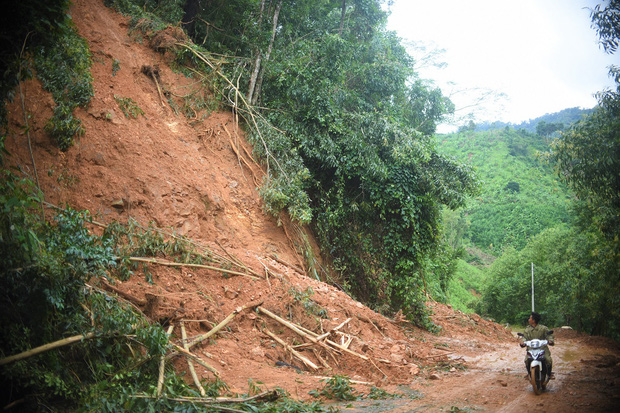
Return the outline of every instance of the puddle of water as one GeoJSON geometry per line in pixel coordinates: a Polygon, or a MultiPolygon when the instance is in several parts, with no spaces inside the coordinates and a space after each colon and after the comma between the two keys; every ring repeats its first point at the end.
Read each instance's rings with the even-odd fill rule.
{"type": "Polygon", "coordinates": [[[579,352],[572,350],[565,350],[561,357],[564,362],[568,362],[569,363],[573,362],[578,361],[581,359],[581,355],[579,352]]]}
{"type": "Polygon", "coordinates": [[[392,411],[405,406],[413,400],[418,400],[423,397],[422,393],[403,385],[404,386],[398,386],[398,390],[394,393],[402,396],[403,397],[375,400],[368,399],[349,402],[326,403],[325,406],[332,406],[339,409],[342,412],[352,412],[379,413],[392,411]]]}

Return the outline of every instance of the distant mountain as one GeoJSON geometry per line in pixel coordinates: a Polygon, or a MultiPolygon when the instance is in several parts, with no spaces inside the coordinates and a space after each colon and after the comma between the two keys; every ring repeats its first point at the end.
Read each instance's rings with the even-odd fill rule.
{"type": "MultiPolygon", "coordinates": [[[[548,124],[561,124],[565,128],[581,119],[586,115],[592,113],[593,109],[584,109],[576,107],[572,108],[568,108],[556,113],[547,114],[532,120],[525,121],[519,124],[508,123],[496,121],[497,122],[485,122],[481,124],[475,124],[475,131],[487,131],[499,129],[511,128],[516,130],[521,129],[531,133],[537,133],[537,128],[539,123],[544,122],[548,124]]],[[[464,128],[470,128],[470,126],[464,128]]]]}
{"type": "MultiPolygon", "coordinates": [[[[464,212],[471,224],[464,235],[472,244],[486,252],[497,255],[509,245],[519,250],[524,247],[529,239],[547,228],[568,222],[569,218],[568,207],[572,194],[556,177],[551,167],[543,162],[538,155],[549,150],[549,139],[545,136],[528,132],[524,129],[502,128],[494,130],[477,132],[469,130],[446,135],[437,135],[439,152],[451,156],[472,166],[482,181],[481,193],[469,201],[464,212]]],[[[540,117],[539,121],[547,120],[568,119],[558,117],[540,117]]]]}

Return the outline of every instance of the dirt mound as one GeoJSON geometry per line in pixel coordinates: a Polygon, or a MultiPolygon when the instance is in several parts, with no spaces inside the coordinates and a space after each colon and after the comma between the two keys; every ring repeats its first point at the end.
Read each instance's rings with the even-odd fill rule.
{"type": "MultiPolygon", "coordinates": [[[[478,340],[490,345],[515,339],[507,329],[474,315],[466,315],[441,304],[431,303],[433,321],[443,329],[437,336],[398,320],[391,320],[363,306],[338,289],[307,276],[291,236],[290,225],[283,217],[284,227],[264,212],[256,189],[264,173],[250,157],[251,150],[231,113],[212,110],[209,106],[188,103],[187,96],[209,99],[197,82],[169,69],[166,55],[153,49],[166,49],[180,38],[176,29],[167,30],[151,42],[136,42],[136,34],[128,32],[128,20],[105,7],[100,0],[76,0],[71,11],[80,34],[87,39],[93,56],[94,97],[87,110],[76,110],[87,131],[65,154],[59,151],[42,128],[52,112],[53,100],[36,79],[23,84],[37,173],[47,201],[56,205],[88,210],[102,223],[132,219],[143,225],[153,222],[157,227],[169,229],[253,270],[245,276],[203,267],[173,267],[148,263],[153,283],[146,282],[144,274],[136,273],[130,280],[111,286],[100,285],[137,305],[155,321],[177,323],[183,319],[191,338],[200,337],[231,315],[230,321],[215,334],[191,350],[213,368],[198,367],[200,377],[213,378],[215,370],[233,391],[247,392],[250,379],[262,382],[265,388],[282,387],[298,398],[308,398],[308,391],[320,387],[319,379],[336,374],[345,375],[365,385],[385,386],[408,383],[420,377],[431,377],[435,367],[464,362],[451,356],[478,340]],[[291,328],[270,313],[295,323],[291,328]]],[[[16,102],[10,106],[10,133],[6,143],[13,163],[25,173],[34,176],[20,105],[16,102]]],[[[184,360],[177,359],[178,370],[188,368],[184,360]]],[[[181,335],[177,327],[173,333],[176,340],[181,335]]]]}

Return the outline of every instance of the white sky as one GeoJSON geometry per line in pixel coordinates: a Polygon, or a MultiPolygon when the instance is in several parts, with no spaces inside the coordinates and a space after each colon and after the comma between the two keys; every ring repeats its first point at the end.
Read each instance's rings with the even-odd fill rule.
{"type": "Polygon", "coordinates": [[[585,7],[592,8],[603,0],[394,0],[387,29],[396,31],[403,40],[437,49],[446,49],[436,61],[447,63],[447,67],[440,69],[426,67],[419,70],[422,78],[433,80],[456,103],[458,115],[464,116],[471,109],[462,109],[472,102],[472,93],[454,92],[482,88],[505,94],[507,98],[497,101],[490,100],[477,112],[475,121],[495,120],[516,123],[572,107],[592,108],[596,103],[593,93],[614,85],[608,76],[608,65],[613,64],[620,65],[620,50],[614,55],[607,55],[598,45],[596,31],[590,27],[590,12],[585,7]]]}

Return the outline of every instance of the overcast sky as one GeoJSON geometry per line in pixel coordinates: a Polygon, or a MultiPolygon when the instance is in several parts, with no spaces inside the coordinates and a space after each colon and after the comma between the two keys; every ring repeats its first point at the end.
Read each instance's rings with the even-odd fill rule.
{"type": "Polygon", "coordinates": [[[620,52],[608,56],[598,45],[596,31],[590,27],[589,11],[584,7],[594,7],[599,1],[577,0],[395,0],[391,10],[388,29],[396,31],[403,40],[446,51],[437,58],[437,62],[444,62],[448,65],[440,71],[430,66],[420,69],[421,77],[434,80],[456,105],[461,116],[469,111],[463,108],[472,102],[462,91],[478,88],[489,89],[507,96],[497,101],[490,100],[477,115],[477,121],[494,120],[516,123],[572,107],[591,108],[597,103],[592,94],[614,84],[607,75],[609,64],[620,65],[620,52]]]}

